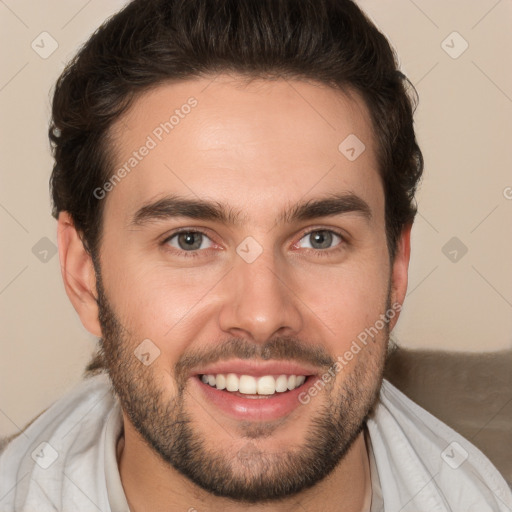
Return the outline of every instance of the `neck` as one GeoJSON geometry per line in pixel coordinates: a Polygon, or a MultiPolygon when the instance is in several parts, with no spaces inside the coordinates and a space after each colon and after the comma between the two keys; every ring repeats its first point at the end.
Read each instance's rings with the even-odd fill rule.
{"type": "MultiPolygon", "coordinates": [[[[157,512],[173,510],[198,510],[212,512],[232,512],[240,510],[241,503],[226,498],[215,496],[200,488],[163,461],[140,437],[125,417],[124,422],[125,428],[117,446],[118,464],[122,483],[131,512],[141,512],[148,509],[157,512]]],[[[311,488],[305,490],[289,498],[276,502],[260,504],[243,504],[243,508],[252,512],[276,512],[289,511],[292,506],[306,512],[316,512],[320,510],[327,512],[339,510],[342,502],[344,512],[369,512],[371,504],[371,480],[369,458],[363,430],[344,457],[330,475],[311,488]]]]}

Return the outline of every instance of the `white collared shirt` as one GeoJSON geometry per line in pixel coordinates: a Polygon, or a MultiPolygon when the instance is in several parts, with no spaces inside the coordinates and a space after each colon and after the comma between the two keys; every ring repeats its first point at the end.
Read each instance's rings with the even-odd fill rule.
{"type": "MultiPolygon", "coordinates": [[[[86,379],[41,415],[21,434],[8,444],[0,456],[0,512],[97,512],[129,512],[117,465],[116,445],[123,428],[121,409],[106,375],[102,374],[86,379]]],[[[372,512],[512,512],[512,492],[503,478],[486,456],[468,441],[408,398],[390,383],[384,379],[375,412],[367,421],[365,434],[369,451],[372,487],[372,512]]]]}

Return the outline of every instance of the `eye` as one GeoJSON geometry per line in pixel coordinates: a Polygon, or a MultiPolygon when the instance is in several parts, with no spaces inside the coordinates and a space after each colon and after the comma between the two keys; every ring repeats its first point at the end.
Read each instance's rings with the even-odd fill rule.
{"type": "Polygon", "coordinates": [[[165,240],[165,243],[176,249],[189,252],[201,249],[207,249],[211,247],[213,243],[212,242],[207,235],[199,231],[183,231],[174,234],[165,240]]]}
{"type": "Polygon", "coordinates": [[[323,230],[315,230],[305,234],[297,244],[299,247],[313,249],[318,249],[323,250],[331,248],[333,243],[338,239],[338,244],[344,241],[343,237],[335,232],[331,230],[323,230]],[[310,245],[304,245],[300,242],[303,240],[310,245]]]}

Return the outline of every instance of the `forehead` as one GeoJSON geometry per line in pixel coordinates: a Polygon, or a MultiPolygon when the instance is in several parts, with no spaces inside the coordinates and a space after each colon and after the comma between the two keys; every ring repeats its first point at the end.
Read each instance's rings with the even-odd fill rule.
{"type": "Polygon", "coordinates": [[[362,196],[378,210],[383,204],[383,191],[377,168],[375,140],[368,111],[360,96],[353,92],[348,94],[320,84],[301,81],[256,79],[249,83],[231,76],[222,75],[215,78],[201,78],[160,85],[138,97],[127,112],[112,126],[110,154],[114,173],[118,175],[106,196],[105,217],[113,210],[127,221],[136,209],[148,202],[170,194],[193,198],[206,198],[228,204],[238,211],[246,211],[248,221],[280,211],[283,204],[331,193],[350,192],[362,196]]]}

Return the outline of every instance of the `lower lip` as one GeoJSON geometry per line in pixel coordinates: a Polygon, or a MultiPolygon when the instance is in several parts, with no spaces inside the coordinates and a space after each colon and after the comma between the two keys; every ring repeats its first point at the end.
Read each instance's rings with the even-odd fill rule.
{"type": "Polygon", "coordinates": [[[299,400],[299,395],[311,387],[319,377],[313,376],[308,376],[304,383],[296,389],[281,393],[276,393],[272,395],[259,395],[263,398],[245,398],[224,390],[220,390],[202,382],[202,380],[196,375],[191,379],[203,395],[208,403],[212,403],[217,407],[230,416],[238,420],[253,420],[268,421],[281,418],[289,414],[299,407],[303,405],[299,400]]]}

